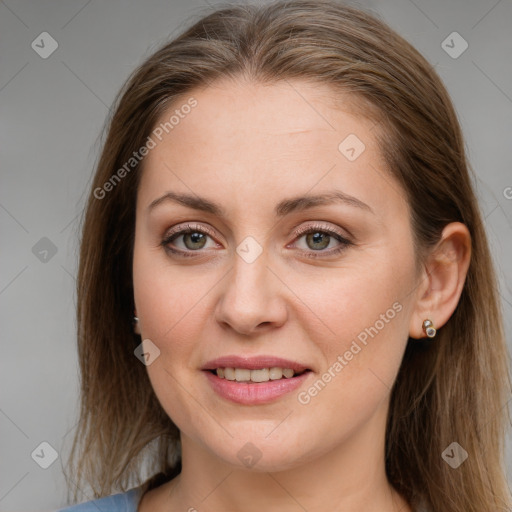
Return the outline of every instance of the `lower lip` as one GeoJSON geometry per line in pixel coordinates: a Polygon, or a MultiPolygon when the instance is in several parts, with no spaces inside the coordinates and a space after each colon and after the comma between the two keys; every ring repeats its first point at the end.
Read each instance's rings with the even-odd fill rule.
{"type": "Polygon", "coordinates": [[[284,378],[277,380],[258,383],[250,383],[231,381],[224,378],[220,378],[215,374],[209,371],[204,371],[205,374],[214,391],[222,397],[236,403],[248,405],[252,405],[268,403],[275,400],[284,395],[293,391],[299,387],[308,377],[311,372],[307,371],[300,375],[290,378],[284,378]]]}

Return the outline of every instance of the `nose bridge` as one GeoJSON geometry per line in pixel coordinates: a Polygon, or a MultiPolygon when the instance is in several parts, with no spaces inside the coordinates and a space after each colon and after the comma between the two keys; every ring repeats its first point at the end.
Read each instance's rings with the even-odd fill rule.
{"type": "Polygon", "coordinates": [[[236,254],[234,257],[232,279],[229,280],[229,293],[232,294],[238,303],[254,304],[261,301],[268,300],[267,294],[271,293],[272,284],[269,282],[272,276],[272,274],[267,267],[269,262],[268,253],[268,249],[265,249],[253,239],[249,237],[236,246],[236,254]]]}
{"type": "Polygon", "coordinates": [[[248,333],[261,324],[280,324],[285,320],[286,310],[284,303],[280,300],[279,281],[269,268],[269,250],[265,249],[252,237],[246,237],[236,248],[236,253],[233,257],[233,268],[225,283],[217,310],[217,320],[228,324],[237,331],[248,333]]]}

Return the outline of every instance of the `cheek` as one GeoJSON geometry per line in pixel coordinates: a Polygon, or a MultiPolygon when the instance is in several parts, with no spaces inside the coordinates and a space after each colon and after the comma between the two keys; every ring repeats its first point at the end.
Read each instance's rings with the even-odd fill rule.
{"type": "Polygon", "coordinates": [[[198,414],[198,409],[191,406],[191,396],[199,396],[194,390],[196,382],[188,377],[197,373],[197,362],[194,356],[197,340],[201,339],[204,330],[201,319],[206,315],[204,296],[214,283],[212,277],[173,267],[160,256],[150,251],[137,250],[135,246],[134,255],[133,278],[135,301],[141,322],[142,338],[151,340],[160,352],[154,362],[146,367],[152,387],[162,407],[180,430],[187,429],[187,425],[200,425],[208,422],[198,414]]]}
{"type": "Polygon", "coordinates": [[[387,350],[396,346],[400,351],[404,328],[408,324],[406,311],[410,297],[413,270],[404,266],[399,270],[393,265],[385,265],[381,259],[381,264],[359,268],[355,266],[334,271],[328,279],[311,287],[312,279],[308,276],[304,277],[303,286],[306,303],[310,311],[309,316],[311,321],[303,323],[306,327],[310,326],[310,338],[325,347],[323,352],[331,356],[349,348],[353,340],[359,340],[362,344],[371,339],[389,340],[387,350]]]}
{"type": "Polygon", "coordinates": [[[381,400],[389,393],[398,372],[408,338],[409,313],[414,269],[412,265],[397,265],[392,261],[386,266],[381,258],[382,265],[372,267],[368,265],[366,270],[341,269],[337,278],[326,281],[323,287],[313,289],[306,302],[314,314],[310,314],[311,322],[302,322],[308,331],[308,336],[321,349],[323,367],[317,377],[322,380],[305,392],[300,403],[308,402],[320,412],[326,402],[349,413],[354,418],[370,414],[381,400]]]}
{"type": "Polygon", "coordinates": [[[167,343],[167,339],[189,339],[196,330],[200,331],[200,324],[197,320],[200,316],[204,306],[204,297],[211,288],[215,285],[216,281],[211,272],[198,270],[197,267],[181,267],[172,265],[158,252],[138,250],[136,245],[134,253],[133,275],[134,295],[143,335],[158,344],[167,343]]]}

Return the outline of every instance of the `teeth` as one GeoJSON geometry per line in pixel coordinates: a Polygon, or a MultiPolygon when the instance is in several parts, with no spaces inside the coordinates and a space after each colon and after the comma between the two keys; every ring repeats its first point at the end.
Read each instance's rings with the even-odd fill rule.
{"type": "Polygon", "coordinates": [[[269,381],[269,369],[264,368],[266,369],[256,370],[252,370],[250,373],[250,378],[252,382],[264,382],[269,381]]]}
{"type": "Polygon", "coordinates": [[[274,368],[270,368],[269,372],[269,376],[271,380],[276,380],[281,379],[283,375],[283,371],[282,369],[277,367],[272,367],[274,368]]]}
{"type": "Polygon", "coordinates": [[[270,380],[278,380],[283,378],[292,378],[296,373],[293,369],[285,368],[274,367],[270,368],[266,368],[253,370],[240,368],[217,368],[216,373],[219,378],[224,378],[227,380],[241,382],[253,382],[257,383],[266,382],[270,380]]]}
{"type": "MultiPolygon", "coordinates": [[[[235,370],[232,368],[225,368],[224,371],[224,376],[227,380],[231,380],[231,381],[235,380],[235,370]]],[[[220,378],[220,376],[217,371],[217,374],[220,378]]]]}
{"type": "Polygon", "coordinates": [[[240,369],[236,368],[234,372],[235,374],[235,380],[238,382],[248,381],[251,380],[251,370],[245,369],[240,369]]]}

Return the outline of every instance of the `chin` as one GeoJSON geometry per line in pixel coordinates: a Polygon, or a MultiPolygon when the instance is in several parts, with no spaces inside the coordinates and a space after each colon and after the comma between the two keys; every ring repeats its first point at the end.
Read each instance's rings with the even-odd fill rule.
{"type": "Polygon", "coordinates": [[[290,438],[286,440],[265,438],[268,434],[268,429],[265,434],[260,436],[251,435],[243,436],[238,435],[236,439],[230,439],[229,443],[221,445],[210,446],[211,452],[228,464],[238,469],[256,472],[277,472],[284,471],[298,467],[314,457],[313,453],[306,453],[304,443],[290,438]],[[301,451],[297,452],[297,446],[301,447],[301,451]]]}

